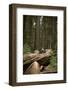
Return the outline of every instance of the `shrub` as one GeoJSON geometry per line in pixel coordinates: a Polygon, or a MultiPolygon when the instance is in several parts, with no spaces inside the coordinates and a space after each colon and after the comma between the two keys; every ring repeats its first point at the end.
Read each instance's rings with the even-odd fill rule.
{"type": "Polygon", "coordinates": [[[50,64],[54,71],[57,71],[57,55],[56,51],[53,51],[53,53],[50,59],[50,64]]]}
{"type": "Polygon", "coordinates": [[[25,54],[31,52],[31,47],[26,43],[25,42],[23,49],[23,53],[25,54]]]}
{"type": "Polygon", "coordinates": [[[51,56],[50,59],[50,63],[46,68],[46,72],[57,72],[57,55],[56,51],[52,50],[53,51],[51,56]]]}

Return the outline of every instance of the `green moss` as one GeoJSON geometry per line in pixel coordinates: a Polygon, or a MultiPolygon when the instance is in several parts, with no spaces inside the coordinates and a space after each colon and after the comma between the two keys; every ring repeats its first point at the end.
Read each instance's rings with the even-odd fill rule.
{"type": "Polygon", "coordinates": [[[23,49],[23,53],[26,54],[31,52],[31,47],[26,43],[25,42],[23,49]]]}
{"type": "Polygon", "coordinates": [[[50,63],[49,67],[50,71],[52,68],[52,71],[57,71],[57,55],[56,51],[53,51],[53,53],[50,59],[50,63]]]}

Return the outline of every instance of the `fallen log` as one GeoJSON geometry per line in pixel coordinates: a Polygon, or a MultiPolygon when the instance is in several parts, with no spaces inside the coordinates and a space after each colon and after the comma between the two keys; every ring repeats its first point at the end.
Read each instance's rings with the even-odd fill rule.
{"type": "Polygon", "coordinates": [[[30,65],[25,71],[24,74],[39,74],[40,72],[40,66],[38,62],[35,61],[31,64],[30,65]]]}
{"type": "Polygon", "coordinates": [[[35,61],[40,62],[38,63],[42,64],[47,60],[48,60],[52,53],[52,50],[50,49],[48,49],[47,52],[39,54],[40,53],[35,54],[37,53],[32,53],[24,55],[24,60],[23,64],[26,65],[24,64],[29,64],[35,61]]]}
{"type": "Polygon", "coordinates": [[[26,54],[24,57],[24,64],[23,62],[24,66],[23,68],[24,72],[22,73],[27,74],[39,74],[40,73],[40,69],[42,69],[39,67],[44,66],[45,66],[49,65],[50,61],[50,59],[49,59],[52,53],[52,50],[50,49],[48,49],[47,52],[43,53],[34,53],[26,54]]]}

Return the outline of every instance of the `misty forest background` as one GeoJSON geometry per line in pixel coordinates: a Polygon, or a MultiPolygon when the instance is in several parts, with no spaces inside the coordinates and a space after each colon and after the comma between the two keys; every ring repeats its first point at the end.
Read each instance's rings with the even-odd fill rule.
{"type": "Polygon", "coordinates": [[[23,48],[24,46],[23,50],[24,48],[23,53],[25,54],[29,52],[33,53],[34,50],[38,50],[41,51],[43,47],[44,50],[48,49],[52,49],[53,50],[53,54],[51,58],[50,68],[49,66],[50,70],[51,68],[52,65],[53,67],[52,68],[54,68],[56,72],[57,68],[57,17],[53,16],[36,16],[28,15],[24,15],[23,18],[23,48]]]}

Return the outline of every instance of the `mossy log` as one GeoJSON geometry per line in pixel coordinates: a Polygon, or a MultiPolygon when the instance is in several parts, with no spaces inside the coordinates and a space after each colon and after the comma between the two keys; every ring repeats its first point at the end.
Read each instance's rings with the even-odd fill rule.
{"type": "Polygon", "coordinates": [[[43,64],[48,60],[49,60],[50,55],[51,57],[52,51],[50,48],[49,50],[46,51],[48,52],[42,53],[35,53],[25,54],[24,56],[24,60],[23,64],[26,65],[24,64],[29,64],[35,61],[40,62],[38,63],[43,64]]]}
{"type": "Polygon", "coordinates": [[[46,66],[50,64],[50,57],[52,54],[52,53],[51,49],[49,49],[44,53],[38,53],[34,52],[36,53],[25,54],[24,57],[24,62],[23,65],[24,63],[23,71],[24,69],[24,74],[36,74],[40,73],[40,66],[46,66]]]}

